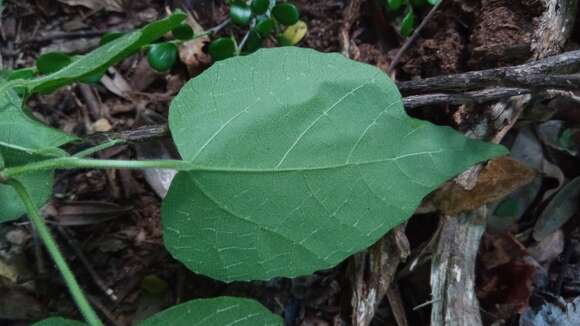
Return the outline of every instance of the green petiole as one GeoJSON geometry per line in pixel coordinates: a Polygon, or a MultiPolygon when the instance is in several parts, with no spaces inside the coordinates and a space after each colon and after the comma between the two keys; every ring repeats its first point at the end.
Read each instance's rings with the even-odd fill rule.
{"type": "Polygon", "coordinates": [[[153,168],[183,170],[190,170],[194,169],[193,165],[188,162],[180,160],[146,160],[142,161],[124,160],[112,160],[86,159],[75,157],[59,158],[30,163],[25,165],[6,168],[0,172],[0,180],[7,180],[16,176],[34,171],[42,170],[63,169],[95,168],[106,169],[110,168],[131,169],[149,169],[153,168]]]}
{"type": "Polygon", "coordinates": [[[99,326],[103,325],[95,312],[89,303],[80,286],[61,253],[56,242],[52,236],[48,228],[43,219],[38,212],[26,188],[17,180],[12,179],[5,182],[14,188],[22,201],[28,213],[30,219],[50,255],[55,263],[67,285],[72,296],[87,323],[92,326],[99,326]]]}
{"type": "Polygon", "coordinates": [[[113,139],[111,140],[106,142],[87,149],[81,151],[73,155],[73,157],[79,158],[83,158],[91,155],[95,153],[115,146],[121,144],[125,143],[127,141],[120,139],[113,139]]]}

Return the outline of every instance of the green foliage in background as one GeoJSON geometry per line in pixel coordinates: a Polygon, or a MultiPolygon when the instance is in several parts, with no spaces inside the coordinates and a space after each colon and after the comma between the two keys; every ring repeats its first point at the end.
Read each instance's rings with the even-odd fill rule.
{"type": "Polygon", "coordinates": [[[416,23],[415,12],[418,9],[423,8],[429,5],[433,6],[442,0],[385,0],[385,5],[389,13],[402,17],[399,27],[399,31],[402,36],[406,37],[410,36],[413,32],[416,23]]]}

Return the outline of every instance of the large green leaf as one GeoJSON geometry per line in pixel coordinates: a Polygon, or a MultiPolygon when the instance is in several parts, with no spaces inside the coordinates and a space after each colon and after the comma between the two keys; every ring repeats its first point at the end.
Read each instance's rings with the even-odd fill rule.
{"type": "MultiPolygon", "coordinates": [[[[21,165],[44,158],[43,155],[54,154],[59,146],[76,139],[75,137],[65,134],[57,130],[50,128],[28,115],[22,107],[22,101],[12,89],[6,89],[0,95],[0,154],[3,158],[5,167],[21,165]]],[[[47,201],[52,191],[53,171],[38,171],[17,177],[31,192],[34,201],[39,207],[47,201]]],[[[9,186],[0,184],[0,223],[16,219],[25,213],[25,209],[16,192],[9,186]]]]}
{"type": "Polygon", "coordinates": [[[57,88],[77,81],[105,70],[110,66],[115,64],[137,51],[142,47],[155,41],[179,25],[185,19],[186,15],[180,11],[176,11],[174,14],[166,18],[149,24],[139,30],[129,33],[109,42],[87,54],[78,58],[62,69],[56,72],[37,79],[33,80],[26,84],[27,88],[32,92],[38,92],[49,91],[57,88]]]}
{"type": "Polygon", "coordinates": [[[203,299],[190,301],[167,309],[157,314],[138,324],[138,326],[164,326],[166,325],[179,326],[278,326],[283,325],[280,317],[273,314],[254,300],[229,297],[221,297],[214,299],[203,299]]]}
{"type": "Polygon", "coordinates": [[[280,276],[293,277],[332,267],[350,255],[369,246],[389,230],[409,218],[424,196],[448,179],[480,161],[506,154],[506,148],[468,139],[454,130],[411,118],[405,113],[397,87],[383,72],[372,66],[351,61],[338,54],[324,54],[308,49],[288,47],[261,50],[252,55],[234,58],[218,63],[183,88],[171,105],[169,121],[174,140],[182,157],[197,167],[194,171],[178,173],[162,206],[165,245],[169,251],[192,270],[224,281],[264,279],[280,276]]]}

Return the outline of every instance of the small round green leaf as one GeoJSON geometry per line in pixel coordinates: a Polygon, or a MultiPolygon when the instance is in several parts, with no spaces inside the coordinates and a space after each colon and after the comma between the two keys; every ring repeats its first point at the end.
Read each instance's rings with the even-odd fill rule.
{"type": "Polygon", "coordinates": [[[289,46],[293,46],[292,40],[288,39],[283,33],[279,33],[281,34],[276,35],[276,39],[278,43],[279,46],[284,47],[289,46]]]}
{"type": "Polygon", "coordinates": [[[33,92],[47,92],[77,81],[81,78],[100,70],[105,69],[138,51],[144,46],[152,43],[176,27],[180,25],[187,15],[180,10],[176,10],[173,14],[161,20],[153,22],[133,32],[127,34],[96,49],[91,52],[77,58],[74,63],[55,73],[39,78],[34,79],[27,84],[28,91],[33,92]]]}
{"type": "Polygon", "coordinates": [[[212,56],[215,61],[217,61],[232,57],[236,55],[236,44],[232,37],[223,37],[215,40],[209,45],[208,50],[209,54],[212,56]]]}
{"type": "Polygon", "coordinates": [[[556,231],[566,224],[570,218],[574,217],[577,212],[578,202],[580,198],[580,177],[576,177],[561,188],[544,209],[538,218],[534,227],[533,238],[538,241],[541,241],[552,233],[556,231]]]}
{"type": "Polygon", "coordinates": [[[31,79],[35,77],[36,73],[36,68],[20,68],[22,69],[12,70],[14,71],[9,71],[7,78],[7,80],[26,79],[31,79]]]}
{"type": "Polygon", "coordinates": [[[258,21],[254,29],[262,38],[265,38],[269,36],[275,28],[276,24],[275,20],[271,18],[269,18],[258,21]]]}
{"type": "Polygon", "coordinates": [[[294,4],[288,3],[280,3],[275,6],[272,10],[272,14],[276,19],[279,22],[284,25],[289,26],[295,24],[299,20],[300,16],[299,10],[294,4]]]}
{"type": "Polygon", "coordinates": [[[147,55],[148,61],[151,67],[155,70],[161,72],[167,71],[173,67],[177,59],[178,50],[175,44],[171,43],[158,43],[152,45],[149,50],[147,55]]]}
{"type": "Polygon", "coordinates": [[[251,8],[254,14],[257,15],[261,15],[265,14],[268,10],[270,6],[270,0],[253,0],[251,4],[251,8]]]}
{"type": "Polygon", "coordinates": [[[106,72],[107,69],[102,69],[98,71],[97,71],[87,76],[81,78],[80,81],[81,82],[87,84],[96,84],[100,82],[106,72]]]}
{"type": "Polygon", "coordinates": [[[400,30],[400,34],[405,37],[407,37],[411,35],[413,31],[415,22],[415,18],[414,13],[411,7],[409,6],[406,14],[401,23],[400,30]]]}
{"type": "Polygon", "coordinates": [[[244,46],[244,52],[247,53],[252,53],[262,47],[263,41],[262,37],[256,32],[254,31],[250,31],[248,38],[244,46]]]}
{"type": "Polygon", "coordinates": [[[125,33],[119,32],[107,32],[102,35],[102,36],[99,43],[100,43],[101,46],[106,44],[121,37],[121,36],[125,35],[125,33]]]}
{"type": "Polygon", "coordinates": [[[414,8],[422,8],[429,4],[427,2],[426,0],[412,0],[411,3],[414,8]]]}
{"type": "Polygon", "coordinates": [[[259,303],[253,300],[240,298],[228,297],[221,297],[213,299],[201,299],[189,301],[169,308],[156,314],[136,326],[189,326],[193,325],[198,326],[223,326],[227,325],[244,326],[283,326],[282,319],[278,316],[273,314],[259,303]]]}
{"type": "Polygon", "coordinates": [[[172,30],[172,33],[175,38],[179,40],[183,40],[184,41],[192,39],[194,35],[194,32],[190,25],[185,24],[183,24],[179,26],[172,30]]]}
{"type": "Polygon", "coordinates": [[[42,55],[37,59],[36,64],[38,72],[42,74],[50,74],[57,71],[69,65],[72,61],[71,57],[63,53],[57,52],[53,52],[51,53],[47,53],[42,55]]]}
{"type": "Polygon", "coordinates": [[[229,15],[233,23],[240,25],[248,25],[251,19],[252,15],[252,11],[250,7],[246,4],[242,2],[235,2],[230,6],[229,15]]]}

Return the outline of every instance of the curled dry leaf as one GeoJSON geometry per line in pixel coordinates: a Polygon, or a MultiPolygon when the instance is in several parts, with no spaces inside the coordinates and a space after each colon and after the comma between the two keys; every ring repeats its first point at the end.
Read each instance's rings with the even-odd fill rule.
{"type": "Polygon", "coordinates": [[[539,266],[527,253],[524,246],[509,233],[501,234],[492,234],[488,233],[483,237],[480,252],[480,270],[477,288],[477,295],[484,309],[500,318],[505,319],[523,311],[528,307],[533,288],[534,280],[538,271],[539,266]]]}
{"type": "MultiPolygon", "coordinates": [[[[179,58],[186,66],[190,75],[195,76],[202,72],[212,61],[211,56],[203,51],[205,44],[209,42],[209,36],[203,36],[183,43],[179,48],[179,58]]],[[[188,15],[187,21],[185,22],[191,26],[195,34],[203,33],[204,29],[196,20],[192,15],[188,15]]]]}
{"type": "MultiPolygon", "coordinates": [[[[560,120],[553,120],[540,124],[536,129],[539,136],[542,142],[552,148],[559,151],[566,152],[573,156],[578,156],[578,151],[576,147],[571,144],[567,144],[565,137],[565,122],[560,120]]],[[[572,135],[568,136],[572,138],[572,135]]]]}
{"type": "MultiPolygon", "coordinates": [[[[177,172],[171,169],[148,169],[143,171],[146,181],[160,198],[165,198],[171,184],[171,183],[177,172]]],[[[155,158],[172,159],[175,157],[172,152],[167,141],[162,141],[157,140],[148,142],[145,144],[136,144],[137,156],[141,159],[151,159],[155,158]]]]}
{"type": "Polygon", "coordinates": [[[112,78],[106,75],[102,77],[101,82],[105,88],[107,88],[109,91],[118,96],[126,99],[131,100],[130,94],[134,91],[129,83],[117,69],[112,67],[108,69],[113,73],[112,78]]]}
{"type": "Polygon", "coordinates": [[[545,238],[540,242],[528,248],[528,251],[532,257],[542,264],[551,262],[559,257],[563,252],[565,243],[564,234],[563,230],[559,230],[554,232],[545,238]]]}
{"type": "Polygon", "coordinates": [[[435,194],[432,200],[439,209],[446,214],[451,216],[456,215],[462,212],[473,210],[485,204],[500,200],[517,189],[527,184],[533,180],[536,175],[534,171],[523,164],[509,157],[503,157],[490,161],[483,169],[474,188],[469,191],[455,183],[448,183],[435,194]]]}
{"type": "Polygon", "coordinates": [[[541,241],[552,233],[556,231],[566,223],[571,217],[575,215],[577,211],[578,201],[580,194],[580,177],[577,177],[564,186],[554,197],[543,211],[538,219],[534,228],[533,236],[536,241],[541,241]]]}

